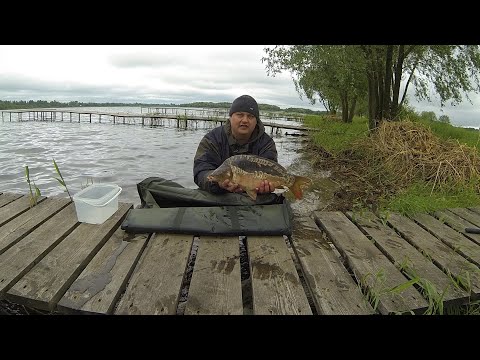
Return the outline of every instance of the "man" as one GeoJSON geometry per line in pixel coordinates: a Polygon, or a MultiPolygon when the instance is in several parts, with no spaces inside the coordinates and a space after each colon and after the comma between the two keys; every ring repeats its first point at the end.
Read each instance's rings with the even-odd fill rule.
{"type": "MultiPolygon", "coordinates": [[[[276,161],[278,156],[275,144],[273,140],[265,131],[264,126],[260,119],[258,105],[255,99],[248,95],[242,95],[233,101],[229,113],[229,120],[223,125],[212,130],[205,135],[199,144],[194,160],[193,175],[194,173],[194,182],[202,189],[214,193],[237,192],[242,192],[243,190],[239,185],[227,180],[220,184],[209,182],[206,177],[217,168],[228,158],[234,155],[245,154],[253,154],[276,161]]],[[[274,192],[274,186],[269,182],[264,180],[259,183],[257,190],[259,194],[274,192]]]]}

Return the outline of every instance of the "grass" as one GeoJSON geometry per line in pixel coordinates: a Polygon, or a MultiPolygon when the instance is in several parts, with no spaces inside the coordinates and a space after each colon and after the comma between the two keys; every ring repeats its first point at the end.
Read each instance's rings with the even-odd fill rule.
{"type": "Polygon", "coordinates": [[[414,121],[390,122],[373,134],[369,134],[367,118],[355,117],[352,123],[344,123],[337,119],[325,116],[307,115],[304,121],[304,125],[320,129],[310,134],[313,143],[331,156],[343,159],[342,167],[347,168],[352,164],[357,163],[357,169],[345,172],[346,175],[353,174],[360,182],[356,181],[356,186],[363,186],[362,182],[370,186],[365,195],[373,189],[381,190],[378,196],[378,210],[383,211],[395,211],[407,216],[420,212],[429,213],[449,207],[467,207],[480,205],[480,155],[478,146],[480,142],[480,131],[455,127],[449,124],[418,119],[414,121]]]}
{"type": "Polygon", "coordinates": [[[56,171],[59,176],[59,178],[54,177],[65,189],[71,201],[73,201],[72,197],[70,193],[62,175],[55,160],[56,159],[53,159],[53,163],[56,171]]]}
{"type": "Polygon", "coordinates": [[[41,195],[40,189],[38,188],[33,180],[30,180],[30,174],[28,166],[25,165],[25,175],[29,188],[29,192],[30,208],[35,207],[33,206],[37,205],[38,199],[41,195]],[[33,184],[33,188],[32,190],[32,186],[33,184]]]}
{"type": "Polygon", "coordinates": [[[368,135],[368,123],[365,118],[355,117],[351,123],[345,123],[340,120],[325,116],[307,115],[304,120],[304,125],[309,127],[318,128],[319,130],[311,133],[314,143],[321,146],[330,153],[336,154],[350,149],[353,142],[368,135]]]}

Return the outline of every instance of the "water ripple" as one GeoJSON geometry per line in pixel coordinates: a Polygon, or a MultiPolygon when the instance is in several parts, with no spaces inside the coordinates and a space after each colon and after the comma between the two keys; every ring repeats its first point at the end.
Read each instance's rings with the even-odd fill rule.
{"type": "MultiPolygon", "coordinates": [[[[54,158],[71,193],[79,192],[88,182],[114,182],[123,188],[118,200],[140,204],[136,184],[148,177],[158,176],[170,179],[188,188],[196,188],[193,179],[193,160],[198,144],[203,136],[209,131],[208,127],[196,129],[178,129],[172,126],[150,128],[139,125],[132,126],[114,125],[108,123],[68,122],[0,122],[0,191],[25,193],[29,190],[25,178],[25,164],[29,167],[30,177],[40,189],[43,196],[67,195],[54,177],[57,177],[53,163],[54,158]]],[[[300,146],[298,138],[272,134],[277,146],[279,162],[287,168],[298,157],[297,150],[300,146]]]]}

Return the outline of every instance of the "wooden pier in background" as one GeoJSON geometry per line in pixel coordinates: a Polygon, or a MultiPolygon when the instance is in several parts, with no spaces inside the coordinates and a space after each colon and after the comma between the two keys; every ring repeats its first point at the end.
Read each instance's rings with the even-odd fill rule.
{"type": "MultiPolygon", "coordinates": [[[[228,113],[223,110],[207,109],[200,110],[184,108],[180,109],[176,108],[162,108],[165,110],[155,113],[142,113],[138,114],[121,112],[115,112],[71,110],[59,108],[57,109],[42,108],[40,109],[28,109],[0,110],[2,115],[2,122],[9,121],[15,121],[22,122],[26,121],[67,122],[78,122],[123,124],[149,126],[162,126],[174,124],[177,127],[188,127],[189,122],[197,127],[199,122],[213,122],[218,125],[228,120],[228,113]]],[[[278,129],[285,129],[301,131],[315,131],[315,129],[296,125],[276,123],[274,119],[280,119],[280,117],[261,115],[262,123],[273,132],[278,129]]]]}
{"type": "Polygon", "coordinates": [[[28,195],[4,193],[0,195],[0,299],[44,313],[72,314],[217,315],[247,315],[402,314],[406,313],[423,314],[466,304],[480,297],[480,235],[464,233],[465,227],[480,227],[480,208],[443,210],[431,215],[421,214],[411,219],[394,213],[382,220],[370,213],[357,214],[336,212],[316,211],[306,218],[296,219],[292,236],[250,236],[246,237],[204,236],[159,233],[127,234],[119,227],[133,204],[119,203],[118,211],[101,225],[78,223],[74,204],[68,198],[44,197],[31,209],[28,195]]]}

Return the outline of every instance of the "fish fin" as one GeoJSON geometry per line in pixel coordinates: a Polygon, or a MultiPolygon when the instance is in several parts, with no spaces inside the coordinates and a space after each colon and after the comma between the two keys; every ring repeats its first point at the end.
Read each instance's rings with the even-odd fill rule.
{"type": "Polygon", "coordinates": [[[246,190],[246,192],[250,198],[252,198],[255,202],[257,197],[257,193],[256,189],[252,189],[254,190],[246,190]]]}
{"type": "Polygon", "coordinates": [[[312,182],[309,178],[301,176],[295,176],[295,180],[293,184],[290,188],[290,189],[293,193],[296,199],[302,199],[303,195],[303,191],[302,188],[306,185],[310,184],[312,182]]]}

